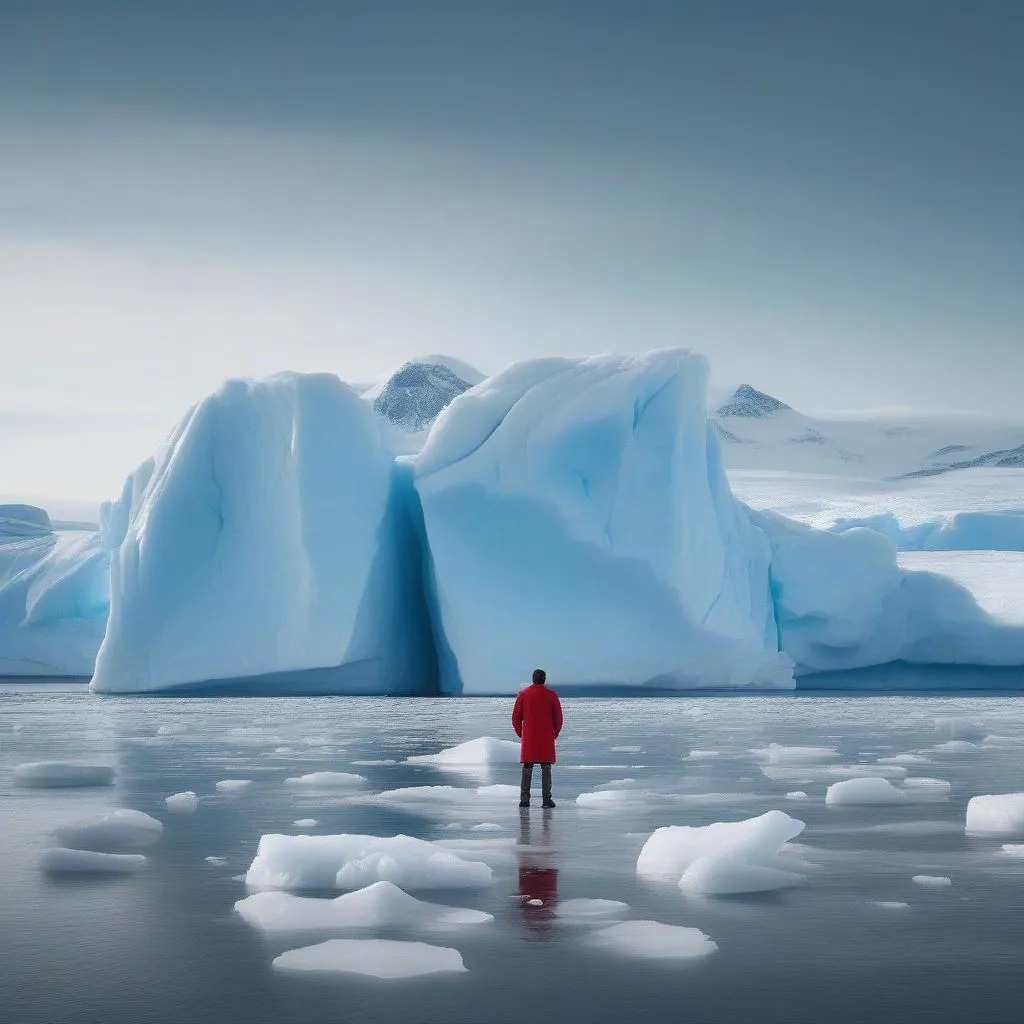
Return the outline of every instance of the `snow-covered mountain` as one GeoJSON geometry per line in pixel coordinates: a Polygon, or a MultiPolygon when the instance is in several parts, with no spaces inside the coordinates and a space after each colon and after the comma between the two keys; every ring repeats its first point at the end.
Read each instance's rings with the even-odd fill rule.
{"type": "Polygon", "coordinates": [[[433,355],[412,360],[403,364],[381,383],[367,391],[364,396],[372,400],[375,412],[404,432],[417,433],[426,430],[453,399],[484,379],[484,375],[466,363],[445,356],[433,355]]]}
{"type": "Polygon", "coordinates": [[[808,417],[775,398],[744,383],[711,412],[729,469],[768,470],[879,478],[932,476],[955,470],[980,467],[1024,468],[1024,424],[967,415],[858,415],[832,419],[808,417]]]}

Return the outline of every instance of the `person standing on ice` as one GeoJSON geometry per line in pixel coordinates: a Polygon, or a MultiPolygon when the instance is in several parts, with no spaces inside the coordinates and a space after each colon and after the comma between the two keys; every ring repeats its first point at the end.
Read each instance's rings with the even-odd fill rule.
{"type": "Polygon", "coordinates": [[[529,808],[533,769],[536,762],[542,765],[542,795],[544,808],[555,808],[552,796],[552,764],[556,761],[555,742],[562,728],[563,716],[558,695],[546,686],[546,672],[538,668],[532,674],[532,684],[518,693],[512,715],[513,728],[521,740],[521,771],[520,808],[529,808]]]}

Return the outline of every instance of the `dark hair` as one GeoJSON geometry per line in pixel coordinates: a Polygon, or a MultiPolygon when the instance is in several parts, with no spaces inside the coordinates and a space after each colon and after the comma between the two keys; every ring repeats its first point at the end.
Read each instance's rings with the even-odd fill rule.
{"type": "Polygon", "coordinates": [[[542,669],[537,669],[533,671],[532,678],[532,682],[536,684],[544,684],[546,681],[546,672],[542,669]]]}

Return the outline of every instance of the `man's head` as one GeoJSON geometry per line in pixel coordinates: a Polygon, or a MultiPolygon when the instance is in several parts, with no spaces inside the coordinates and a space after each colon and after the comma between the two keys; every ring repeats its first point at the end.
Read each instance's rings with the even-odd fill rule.
{"type": "Polygon", "coordinates": [[[534,669],[532,676],[532,683],[543,685],[546,681],[546,672],[542,669],[534,669]]]}

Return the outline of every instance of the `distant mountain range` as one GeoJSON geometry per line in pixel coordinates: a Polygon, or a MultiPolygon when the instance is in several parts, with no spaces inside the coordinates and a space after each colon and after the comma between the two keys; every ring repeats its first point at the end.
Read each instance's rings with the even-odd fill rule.
{"type": "Polygon", "coordinates": [[[775,398],[744,383],[713,411],[712,418],[723,444],[724,457],[729,468],[775,470],[875,477],[924,477],[975,467],[1024,468],[1024,424],[965,415],[922,415],[864,416],[841,419],[816,419],[800,413],[775,398]]]}

